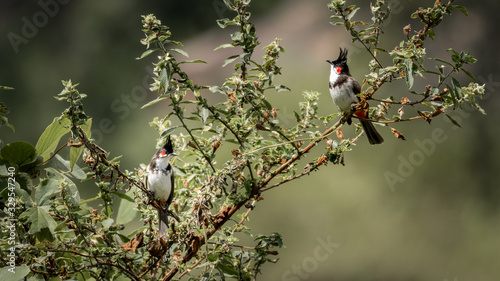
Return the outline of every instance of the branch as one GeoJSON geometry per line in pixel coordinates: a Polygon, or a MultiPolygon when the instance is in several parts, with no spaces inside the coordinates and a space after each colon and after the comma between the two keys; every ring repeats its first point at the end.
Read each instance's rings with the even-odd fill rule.
{"type": "Polygon", "coordinates": [[[176,115],[182,124],[182,125],[186,130],[190,136],[193,141],[195,145],[197,150],[201,152],[202,155],[207,162],[210,166],[213,172],[216,172],[216,170],[212,163],[210,159],[201,148],[201,147],[198,142],[194,136],[191,131],[184,122],[182,118],[177,114],[176,115]]]}
{"type": "Polygon", "coordinates": [[[105,155],[105,151],[101,148],[95,144],[90,141],[87,137],[84,131],[78,125],[79,137],[83,144],[88,149],[98,157],[97,161],[99,161],[116,172],[120,178],[126,181],[131,185],[134,185],[140,189],[150,197],[149,193],[142,182],[139,182],[135,180],[131,179],[120,170],[117,165],[109,163],[105,155]]]}
{"type": "Polygon", "coordinates": [[[339,120],[331,127],[324,132],[321,136],[317,138],[308,145],[308,146],[301,150],[290,159],[274,171],[266,178],[259,184],[259,190],[260,190],[266,186],[273,178],[283,171],[288,168],[295,162],[303,155],[308,152],[318,143],[323,140],[332,133],[341,125],[341,121],[339,120]]]}
{"type": "Polygon", "coordinates": [[[46,164],[47,163],[59,153],[64,147],[69,146],[69,145],[71,142],[71,136],[67,143],[64,144],[60,147],[45,161],[41,163],[36,165],[36,167],[38,167],[46,164]]]}
{"type": "Polygon", "coordinates": [[[192,269],[201,263],[201,261],[202,261],[208,256],[204,255],[190,267],[183,272],[179,275],[178,279],[182,278],[185,274],[189,273],[192,269]]]}

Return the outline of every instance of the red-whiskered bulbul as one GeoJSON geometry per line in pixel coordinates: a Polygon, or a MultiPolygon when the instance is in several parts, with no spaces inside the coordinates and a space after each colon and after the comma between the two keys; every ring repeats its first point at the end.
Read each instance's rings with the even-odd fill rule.
{"type": "MultiPolygon", "coordinates": [[[[339,111],[341,111],[344,115],[349,113],[353,110],[352,106],[360,102],[359,97],[355,95],[361,93],[361,86],[351,75],[347,63],[347,49],[340,49],[340,53],[338,59],[334,61],[326,60],[331,66],[331,70],[329,80],[329,87],[332,98],[339,111]]],[[[369,121],[360,119],[361,124],[368,138],[370,144],[380,144],[384,141],[380,134],[376,130],[373,124],[369,121]]],[[[361,110],[354,113],[357,116],[361,118],[368,118],[367,114],[368,110],[361,110]]],[[[350,125],[352,121],[349,117],[346,122],[350,125]]]]}
{"type": "Polygon", "coordinates": [[[156,152],[147,168],[148,175],[146,181],[148,190],[151,192],[158,203],[159,235],[161,237],[166,235],[168,227],[168,223],[167,210],[173,199],[174,187],[174,173],[172,167],[169,162],[169,159],[173,156],[177,156],[177,154],[173,152],[173,148],[170,136],[168,136],[166,143],[156,152]]]}

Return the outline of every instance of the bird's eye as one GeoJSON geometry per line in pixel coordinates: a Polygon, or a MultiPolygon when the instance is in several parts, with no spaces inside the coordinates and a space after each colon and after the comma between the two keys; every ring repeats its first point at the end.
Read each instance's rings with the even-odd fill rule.
{"type": "Polygon", "coordinates": [[[342,69],[341,67],[337,67],[335,68],[337,73],[339,73],[343,70],[342,69]]]}

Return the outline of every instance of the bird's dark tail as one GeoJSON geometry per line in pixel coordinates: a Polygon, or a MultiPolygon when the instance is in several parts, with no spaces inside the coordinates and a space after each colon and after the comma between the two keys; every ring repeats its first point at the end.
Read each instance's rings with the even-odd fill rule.
{"type": "Polygon", "coordinates": [[[372,145],[376,144],[380,144],[384,142],[384,140],[380,134],[377,131],[372,123],[368,121],[364,120],[360,120],[363,128],[368,138],[370,144],[372,145]]]}
{"type": "Polygon", "coordinates": [[[168,224],[167,208],[163,209],[165,210],[158,209],[159,228],[159,236],[162,237],[166,235],[167,234],[168,224]]]}

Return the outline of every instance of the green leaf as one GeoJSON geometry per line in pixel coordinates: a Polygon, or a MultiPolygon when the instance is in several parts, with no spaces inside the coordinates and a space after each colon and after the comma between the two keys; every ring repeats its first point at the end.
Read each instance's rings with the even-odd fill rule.
{"type": "Polygon", "coordinates": [[[53,121],[45,130],[40,137],[35,147],[38,152],[40,156],[42,156],[44,160],[48,159],[52,153],[56,150],[58,144],[61,137],[70,132],[69,126],[71,122],[65,118],[60,120],[56,116],[53,121]]]}
{"type": "Polygon", "coordinates": [[[35,194],[35,198],[37,205],[42,206],[46,205],[50,205],[51,202],[49,200],[53,195],[57,194],[60,190],[59,186],[62,182],[52,179],[43,179],[37,188],[35,194]]]}
{"type": "Polygon", "coordinates": [[[6,86],[0,86],[0,89],[5,90],[14,90],[14,88],[6,86]]]}
{"type": "Polygon", "coordinates": [[[77,205],[80,203],[80,197],[78,189],[71,179],[69,178],[63,173],[54,168],[49,167],[45,169],[49,178],[54,178],[62,180],[66,183],[64,187],[66,188],[65,192],[67,193],[72,204],[77,205]]]}
{"type": "Polygon", "coordinates": [[[296,111],[294,111],[294,115],[296,119],[297,122],[300,122],[301,121],[301,117],[300,116],[296,111]]]}
{"type": "Polygon", "coordinates": [[[452,78],[452,84],[454,88],[457,99],[460,99],[462,95],[462,92],[460,83],[453,77],[452,78]]]}
{"type": "Polygon", "coordinates": [[[347,18],[345,19],[350,20],[356,13],[360,8],[359,7],[354,9],[345,17],[347,18]]]}
{"type": "Polygon", "coordinates": [[[274,85],[276,91],[281,92],[286,91],[290,91],[292,90],[284,85],[274,85]]]}
{"type": "Polygon", "coordinates": [[[220,49],[228,48],[232,48],[236,47],[232,44],[227,43],[223,44],[222,44],[215,48],[214,51],[216,51],[220,49]]]}
{"type": "Polygon", "coordinates": [[[224,90],[220,87],[218,86],[213,86],[209,87],[209,90],[213,93],[225,94],[224,90]]]}
{"type": "Polygon", "coordinates": [[[456,108],[459,106],[456,94],[455,93],[454,87],[452,87],[447,84],[446,84],[449,90],[450,94],[449,95],[445,95],[442,97],[446,98],[450,98],[452,101],[455,109],[456,108]]]}
{"type": "Polygon", "coordinates": [[[81,199],[77,186],[72,182],[69,178],[65,177],[66,183],[67,183],[66,190],[67,195],[68,193],[69,199],[73,205],[77,205],[80,203],[81,199]]]}
{"type": "Polygon", "coordinates": [[[185,61],[179,62],[179,64],[194,63],[204,63],[206,64],[207,62],[203,60],[187,60],[189,61],[185,61]]]}
{"type": "Polygon", "coordinates": [[[263,101],[262,99],[262,103],[266,106],[266,109],[271,110],[272,110],[272,106],[268,101],[264,99],[263,101]]]}
{"type": "Polygon", "coordinates": [[[468,75],[471,79],[475,81],[477,80],[474,75],[467,70],[463,68],[460,68],[460,70],[461,70],[468,75]]]}
{"type": "Polygon", "coordinates": [[[148,49],[150,50],[145,50],[147,51],[143,52],[141,56],[136,58],[136,60],[139,60],[144,58],[156,51],[159,49],[148,49]]]}
{"type": "Polygon", "coordinates": [[[207,256],[207,260],[211,262],[215,262],[218,258],[218,255],[213,253],[212,253],[207,256]]]}
{"type": "MultiPolygon", "coordinates": [[[[78,147],[71,147],[70,150],[70,172],[71,170],[72,172],[76,162],[80,157],[82,152],[85,147],[83,144],[82,146],[78,147]]],[[[85,124],[80,126],[83,131],[86,135],[89,140],[91,137],[91,132],[92,118],[89,118],[85,124]]]]}
{"type": "MultiPolygon", "coordinates": [[[[14,191],[15,195],[23,200],[23,202],[28,208],[33,206],[33,202],[31,197],[27,190],[22,189],[20,182],[20,175],[16,175],[15,180],[13,193],[14,191]]],[[[0,196],[4,198],[8,198],[7,194],[12,191],[6,188],[8,185],[8,178],[6,177],[0,177],[0,196]]],[[[27,178],[31,180],[28,175],[27,174],[27,178]]]]}
{"type": "Polygon", "coordinates": [[[207,108],[202,108],[201,113],[202,122],[205,123],[206,123],[208,117],[210,112],[209,111],[207,108]]]}
{"type": "Polygon", "coordinates": [[[447,114],[445,114],[452,123],[457,126],[461,128],[462,128],[460,124],[453,118],[449,115],[447,114]]]}
{"type": "Polygon", "coordinates": [[[86,179],[86,174],[78,165],[74,165],[74,167],[70,169],[70,161],[63,159],[60,155],[56,155],[55,158],[57,167],[66,175],[70,175],[75,178],[81,180],[86,179]]]}
{"type": "Polygon", "coordinates": [[[350,21],[346,21],[345,20],[344,25],[347,31],[351,31],[351,35],[355,35],[353,37],[353,41],[357,36],[358,38],[357,33],[356,31],[351,29],[352,25],[350,21]]]}
{"type": "Polygon", "coordinates": [[[451,57],[453,62],[457,64],[461,63],[460,57],[459,53],[451,48],[447,49],[447,51],[452,52],[452,56],[451,57]]]}
{"type": "Polygon", "coordinates": [[[183,50],[175,48],[176,49],[173,49],[169,50],[180,54],[184,56],[189,57],[188,53],[183,50]]]}
{"type": "Polygon", "coordinates": [[[407,84],[408,89],[411,89],[413,85],[414,81],[413,72],[413,64],[412,60],[408,59],[405,59],[404,63],[405,69],[405,80],[407,84]]]}
{"type": "Polygon", "coordinates": [[[229,0],[223,0],[223,1],[226,6],[227,7],[232,10],[236,9],[235,8],[234,4],[229,0]]]}
{"type": "Polygon", "coordinates": [[[145,108],[154,104],[163,100],[167,99],[169,97],[166,95],[164,95],[157,98],[158,99],[153,100],[146,104],[141,107],[141,109],[145,108]]]}
{"type": "Polygon", "coordinates": [[[430,27],[427,31],[427,35],[433,40],[435,36],[435,33],[433,29],[431,28],[430,27]]]}
{"type": "Polygon", "coordinates": [[[6,126],[10,128],[11,128],[12,131],[15,132],[15,129],[13,125],[8,122],[8,118],[4,116],[0,115],[0,126],[6,126]]]}
{"type": "Polygon", "coordinates": [[[438,75],[438,76],[442,74],[439,73],[434,71],[426,70],[425,69],[424,73],[435,74],[433,75],[438,75]]]}
{"type": "Polygon", "coordinates": [[[129,223],[130,222],[136,218],[137,212],[135,209],[135,202],[132,198],[134,195],[134,191],[136,192],[137,191],[137,187],[133,186],[129,191],[125,193],[126,194],[120,193],[121,194],[116,193],[118,196],[122,198],[122,200],[120,200],[120,204],[118,210],[116,219],[118,223],[123,224],[129,223]]]}
{"type": "Polygon", "coordinates": [[[194,116],[187,116],[189,117],[184,117],[185,119],[195,121],[200,121],[202,120],[198,117],[194,116]]]}
{"type": "Polygon", "coordinates": [[[159,83],[160,81],[159,88],[159,93],[162,94],[167,90],[170,83],[171,78],[170,65],[171,64],[168,64],[161,70],[159,78],[159,83]]]}
{"type": "MultiPolygon", "coordinates": [[[[7,161],[1,158],[0,159],[0,177],[8,177],[9,175],[8,167],[10,166],[10,163],[7,161]]],[[[1,186],[0,189],[1,191],[1,186]]]]}
{"type": "Polygon", "coordinates": [[[7,144],[0,152],[1,157],[5,160],[9,161],[11,164],[20,166],[32,163],[37,159],[37,152],[35,148],[29,143],[20,141],[22,142],[16,142],[7,144]]]}
{"type": "MultiPolygon", "coordinates": [[[[184,46],[181,42],[172,40],[165,40],[165,43],[168,43],[173,44],[178,46],[182,46],[180,47],[184,46]]],[[[167,38],[170,37],[169,35],[167,38]]]]}
{"type": "MultiPolygon", "coordinates": [[[[6,266],[1,268],[0,271],[0,280],[23,280],[30,272],[30,270],[28,266],[23,264],[24,265],[17,266],[12,269],[12,271],[8,271],[12,268],[10,266],[6,266]]],[[[7,254],[7,251],[4,251],[4,254],[7,254]]]]}
{"type": "Polygon", "coordinates": [[[458,52],[456,51],[452,48],[449,48],[445,51],[451,52],[456,55],[458,55],[458,52]]]}
{"type": "Polygon", "coordinates": [[[465,16],[468,16],[468,12],[466,8],[462,6],[458,5],[452,5],[452,7],[457,9],[461,11],[465,16]]]}
{"type": "Polygon", "coordinates": [[[218,268],[224,273],[234,277],[234,276],[238,276],[238,272],[239,273],[232,265],[231,261],[226,261],[218,264],[217,265],[218,268]]]}
{"type": "Polygon", "coordinates": [[[109,229],[114,223],[114,219],[110,218],[108,219],[104,219],[106,220],[101,221],[101,223],[104,229],[109,229]]]}
{"type": "Polygon", "coordinates": [[[123,199],[130,202],[135,202],[133,198],[130,196],[133,196],[133,194],[126,195],[128,194],[120,192],[116,191],[113,191],[115,192],[111,192],[111,193],[116,195],[122,199],[123,199]]]}
{"type": "Polygon", "coordinates": [[[240,56],[238,55],[234,55],[229,57],[223,62],[222,67],[224,67],[234,61],[240,56]]]}
{"type": "Polygon", "coordinates": [[[223,29],[227,27],[229,25],[235,25],[236,23],[235,21],[227,19],[228,18],[223,18],[225,19],[219,19],[217,20],[217,24],[223,29]]]}
{"type": "Polygon", "coordinates": [[[52,218],[48,212],[49,206],[36,206],[30,209],[24,213],[20,216],[28,216],[28,222],[32,223],[28,234],[35,234],[41,232],[42,229],[47,228],[52,234],[57,225],[56,221],[52,218]]]}
{"type": "Polygon", "coordinates": [[[465,63],[469,64],[473,64],[477,62],[477,59],[471,56],[469,52],[466,53],[468,54],[464,54],[463,59],[464,62],[465,60],[465,63]]]}
{"type": "Polygon", "coordinates": [[[33,189],[33,182],[29,174],[20,172],[20,173],[16,175],[16,181],[19,185],[21,189],[31,192],[33,189]]]}
{"type": "Polygon", "coordinates": [[[172,132],[176,129],[180,127],[181,126],[174,126],[176,127],[172,127],[162,132],[161,137],[162,137],[166,136],[172,132]]]}
{"type": "Polygon", "coordinates": [[[335,26],[338,26],[343,25],[343,22],[331,22],[329,23],[335,26]]]}

